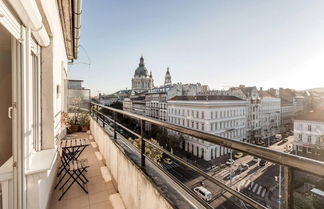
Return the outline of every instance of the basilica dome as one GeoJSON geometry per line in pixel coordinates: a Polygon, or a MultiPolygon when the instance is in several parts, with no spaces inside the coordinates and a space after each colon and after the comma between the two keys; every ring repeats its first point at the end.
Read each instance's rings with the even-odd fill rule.
{"type": "Polygon", "coordinates": [[[139,66],[135,71],[135,72],[134,76],[141,77],[141,76],[148,77],[149,75],[148,71],[145,66],[144,63],[144,58],[142,57],[140,58],[140,62],[139,66]]]}

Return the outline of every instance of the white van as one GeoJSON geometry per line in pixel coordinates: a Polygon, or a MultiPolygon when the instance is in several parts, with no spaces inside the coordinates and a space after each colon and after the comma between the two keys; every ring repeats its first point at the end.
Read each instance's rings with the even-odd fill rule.
{"type": "Polygon", "coordinates": [[[282,135],[280,134],[276,134],[275,137],[276,139],[281,140],[282,139],[282,135]]]}
{"type": "Polygon", "coordinates": [[[210,201],[212,198],[212,193],[205,188],[201,186],[197,187],[194,188],[195,193],[197,193],[199,197],[200,197],[204,200],[206,201],[210,201]]]}

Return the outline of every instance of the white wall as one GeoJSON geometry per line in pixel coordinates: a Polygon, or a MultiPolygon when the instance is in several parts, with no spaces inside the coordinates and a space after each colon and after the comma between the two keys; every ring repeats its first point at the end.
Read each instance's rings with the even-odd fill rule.
{"type": "Polygon", "coordinates": [[[129,160],[125,153],[123,153],[121,149],[116,146],[106,132],[100,127],[98,123],[91,118],[90,129],[99,147],[100,152],[102,153],[106,162],[118,191],[121,196],[126,208],[133,209],[171,209],[171,206],[153,185],[146,175],[141,171],[139,167],[129,160]]]}

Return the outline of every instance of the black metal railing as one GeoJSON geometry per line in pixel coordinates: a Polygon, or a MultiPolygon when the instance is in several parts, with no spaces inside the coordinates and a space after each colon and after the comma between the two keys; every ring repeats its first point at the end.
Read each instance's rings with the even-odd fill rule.
{"type": "MultiPolygon", "coordinates": [[[[91,103],[91,114],[97,122],[101,120],[104,128],[106,122],[112,123],[114,139],[117,139],[117,126],[124,129],[137,137],[141,139],[141,147],[140,151],[141,161],[141,167],[145,169],[145,162],[148,157],[145,153],[145,148],[146,144],[149,144],[185,167],[191,169],[226,191],[255,208],[267,208],[267,207],[248,196],[234,189],[200,169],[177,156],[151,142],[151,141],[144,138],[145,126],[145,122],[169,129],[173,130],[177,132],[197,138],[225,147],[231,149],[237,150],[253,156],[261,158],[284,167],[284,177],[285,181],[284,190],[284,208],[293,208],[293,193],[292,183],[295,170],[296,171],[301,171],[321,177],[324,177],[324,162],[318,161],[303,157],[294,155],[288,153],[271,150],[267,148],[248,143],[225,138],[199,131],[190,129],[154,119],[117,109],[105,106],[95,103],[91,103]],[[140,134],[117,122],[117,113],[140,121],[140,134]],[[107,110],[111,112],[110,117],[102,113],[102,110],[107,110]]],[[[198,199],[196,199],[208,208],[213,208],[205,202],[198,199]]]]}

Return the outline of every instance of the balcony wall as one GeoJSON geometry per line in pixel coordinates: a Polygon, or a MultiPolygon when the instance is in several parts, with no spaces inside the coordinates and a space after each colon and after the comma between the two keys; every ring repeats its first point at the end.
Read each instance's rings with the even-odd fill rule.
{"type": "Polygon", "coordinates": [[[94,138],[98,145],[99,149],[105,160],[108,168],[112,176],[114,185],[120,194],[124,203],[126,208],[139,209],[171,209],[172,207],[154,186],[150,179],[144,174],[140,168],[125,155],[123,151],[111,138],[97,122],[91,118],[91,122],[90,126],[91,132],[94,138]]]}

